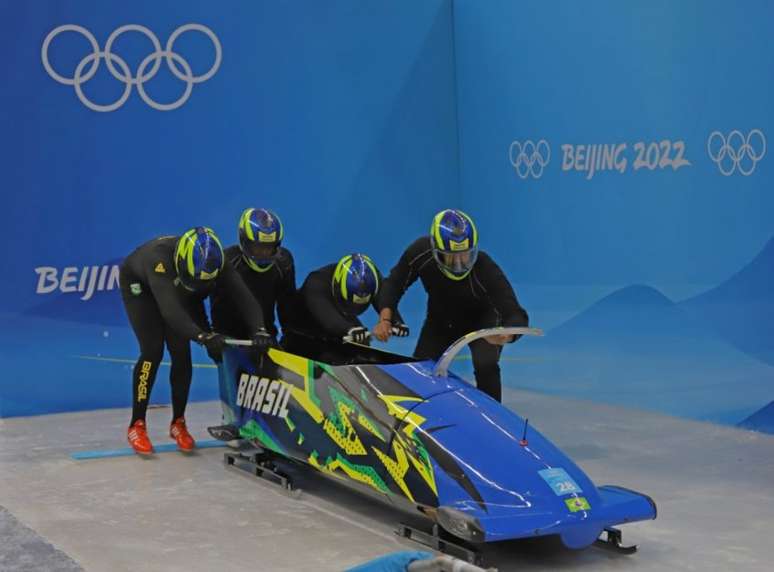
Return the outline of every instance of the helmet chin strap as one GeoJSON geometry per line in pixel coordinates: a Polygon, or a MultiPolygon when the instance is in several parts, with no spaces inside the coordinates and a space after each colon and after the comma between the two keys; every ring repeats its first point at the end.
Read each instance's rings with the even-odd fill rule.
{"type": "Polygon", "coordinates": [[[269,270],[274,266],[274,262],[270,263],[269,265],[264,267],[260,266],[242,252],[242,257],[249,267],[254,271],[261,273],[265,272],[269,270]]]}
{"type": "Polygon", "coordinates": [[[439,269],[445,276],[451,279],[456,281],[460,281],[466,278],[470,273],[472,268],[463,273],[465,274],[457,275],[450,271],[440,263],[436,262],[439,269]]]}

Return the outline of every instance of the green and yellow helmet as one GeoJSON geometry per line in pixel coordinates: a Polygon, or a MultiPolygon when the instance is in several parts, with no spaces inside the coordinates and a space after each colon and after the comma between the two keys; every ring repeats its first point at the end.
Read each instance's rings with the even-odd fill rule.
{"type": "Polygon", "coordinates": [[[189,290],[199,292],[209,291],[214,285],[214,281],[223,267],[224,263],[223,249],[219,240],[212,229],[205,227],[196,227],[184,233],[179,239],[175,251],[174,259],[176,271],[181,284],[189,290]]]}
{"type": "Polygon", "coordinates": [[[380,284],[380,276],[376,267],[370,258],[364,254],[356,253],[342,257],[335,269],[332,282],[332,290],[334,299],[341,310],[346,314],[352,316],[357,316],[367,309],[378,292],[380,284]]]}
{"type": "Polygon", "coordinates": [[[270,269],[274,263],[281,243],[284,237],[284,227],[278,215],[272,211],[261,208],[248,208],[241,214],[238,231],[240,248],[244,258],[250,268],[258,272],[264,272],[270,269]]]}
{"type": "Polygon", "coordinates": [[[430,231],[430,237],[433,255],[442,273],[453,280],[462,280],[469,274],[476,262],[478,251],[478,235],[473,219],[460,210],[446,209],[434,216],[430,231]]]}

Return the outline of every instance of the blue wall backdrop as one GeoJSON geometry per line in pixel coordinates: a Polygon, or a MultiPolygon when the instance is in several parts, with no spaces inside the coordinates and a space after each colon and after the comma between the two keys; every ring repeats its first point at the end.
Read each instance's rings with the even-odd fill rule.
{"type": "MultiPolygon", "coordinates": [[[[774,131],[774,53],[768,28],[774,8],[763,0],[738,6],[719,1],[664,2],[463,0],[284,2],[279,0],[229,3],[144,1],[106,6],[96,2],[3,3],[0,44],[6,50],[0,99],[4,205],[6,280],[0,282],[4,376],[0,377],[0,417],[129,404],[129,371],[137,350],[117,295],[114,265],[140,242],[202,223],[213,227],[227,243],[234,242],[237,217],[245,206],[269,206],[283,215],[301,281],[308,271],[354,250],[368,252],[385,271],[439,208],[461,205],[478,221],[482,245],[505,268],[534,324],[548,330],[546,338],[525,340],[507,349],[503,360],[506,385],[767,430],[774,422],[774,199],[768,138],[774,131]],[[170,37],[173,65],[164,59],[170,37]]],[[[191,397],[202,400],[216,396],[215,373],[201,351],[191,397]]],[[[401,308],[418,334],[423,295],[416,287],[401,308]]],[[[161,368],[152,401],[167,402],[166,369],[161,368]]],[[[405,351],[412,341],[389,346],[405,351]]]]}
{"type": "MultiPolygon", "coordinates": [[[[0,42],[10,57],[4,60],[0,101],[5,235],[2,260],[11,270],[0,284],[3,372],[0,382],[0,416],[126,405],[130,402],[129,370],[138,350],[123,313],[111,267],[139,244],[157,235],[179,233],[194,225],[211,225],[227,244],[235,242],[237,218],[246,206],[265,206],[279,211],[286,225],[286,244],[295,254],[299,281],[311,270],[354,250],[369,253],[385,271],[398,256],[404,232],[420,233],[441,204],[459,204],[451,4],[443,1],[327,1],[159,2],[151,0],[107,5],[97,1],[3,3],[0,42]],[[172,46],[177,76],[162,58],[144,60],[157,49],[166,50],[169,37],[191,22],[207,28],[181,30],[172,46]],[[80,25],[87,33],[65,29],[53,36],[42,53],[48,35],[62,25],[80,25]],[[98,112],[89,107],[118,103],[126,91],[129,97],[112,111],[98,112]],[[117,77],[127,77],[122,65],[141,80],[118,81],[105,64],[109,60],[117,77]],[[186,64],[195,78],[186,100],[186,64]],[[92,68],[95,50],[103,53],[96,73],[92,68]],[[182,104],[170,112],[157,109],[182,99],[182,104]],[[135,27],[110,36],[125,25],[141,25],[153,35],[135,27]]],[[[198,399],[216,396],[215,374],[200,351],[191,397],[198,399]]],[[[167,370],[161,368],[152,401],[168,400],[167,370]]],[[[419,308],[418,292],[408,306],[419,308]]]]}
{"type": "Polygon", "coordinates": [[[765,144],[774,130],[774,51],[769,38],[774,9],[768,2],[748,2],[738,6],[719,1],[577,2],[454,1],[462,194],[466,205],[478,217],[483,242],[510,273],[535,323],[548,328],[546,339],[525,341],[517,357],[527,361],[508,363],[508,379],[515,385],[557,394],[636,406],[701,419],[736,424],[774,400],[774,205],[771,158],[765,144]]]}

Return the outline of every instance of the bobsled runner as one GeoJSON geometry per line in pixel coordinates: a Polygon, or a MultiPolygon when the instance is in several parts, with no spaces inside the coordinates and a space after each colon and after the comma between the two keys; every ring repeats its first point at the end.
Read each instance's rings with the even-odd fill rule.
{"type": "MultiPolygon", "coordinates": [[[[260,470],[268,455],[312,467],[355,488],[430,519],[433,531],[421,535],[406,525],[398,532],[442,550],[457,539],[465,546],[511,539],[556,535],[567,548],[580,549],[595,543],[627,553],[635,549],[621,546],[617,525],[656,518],[656,505],[648,496],[619,486],[598,486],[565,454],[524,419],[449,371],[453,358],[471,341],[494,334],[541,335],[540,330],[529,328],[496,328],[470,333],[451,345],[438,361],[419,360],[348,342],[325,353],[326,361],[275,349],[257,357],[250,347],[232,346],[226,349],[220,371],[221,395],[231,408],[233,425],[240,436],[266,452],[255,460],[260,470]]],[[[224,438],[236,436],[226,431],[224,438]]]]}

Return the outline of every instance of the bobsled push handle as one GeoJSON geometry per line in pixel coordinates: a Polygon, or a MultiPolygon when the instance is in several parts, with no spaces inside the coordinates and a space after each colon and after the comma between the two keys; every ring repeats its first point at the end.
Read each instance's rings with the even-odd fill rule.
{"type": "MultiPolygon", "coordinates": [[[[350,343],[354,343],[352,337],[348,335],[342,338],[344,342],[350,343]]],[[[397,335],[400,333],[400,329],[394,326],[391,329],[392,336],[393,335],[397,335]]],[[[370,331],[366,332],[366,338],[369,339],[372,337],[372,333],[370,331]]]]}
{"type": "Polygon", "coordinates": [[[230,338],[225,340],[225,343],[230,346],[253,346],[254,344],[252,340],[246,340],[230,338]]]}
{"type": "Polygon", "coordinates": [[[541,329],[524,327],[497,327],[478,330],[465,335],[454,342],[442,355],[438,361],[433,372],[433,376],[447,377],[448,369],[452,361],[462,349],[474,341],[486,337],[494,335],[523,335],[542,336],[543,332],[541,329]]]}
{"type": "MultiPolygon", "coordinates": [[[[343,336],[342,340],[347,343],[355,343],[351,335],[345,335],[347,336],[343,336]]],[[[371,334],[370,332],[366,332],[366,339],[370,339],[371,338],[371,334]]]]}

